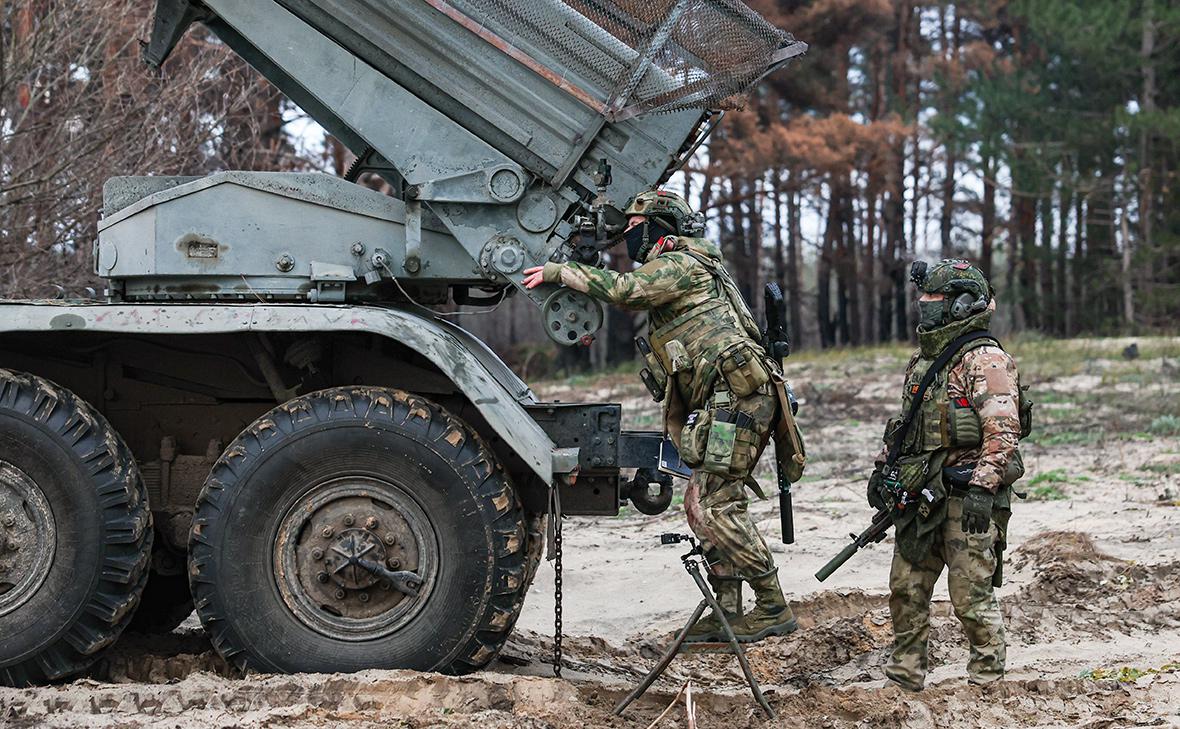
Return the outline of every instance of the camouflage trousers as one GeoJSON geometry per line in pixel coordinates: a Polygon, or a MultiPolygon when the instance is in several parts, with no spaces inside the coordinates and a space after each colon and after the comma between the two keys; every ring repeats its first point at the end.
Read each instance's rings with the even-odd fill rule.
{"type": "Polygon", "coordinates": [[[1004,674],[1006,655],[1006,637],[1001,613],[991,582],[996,563],[993,546],[997,537],[997,526],[993,523],[986,534],[966,534],[961,527],[962,497],[949,497],[947,504],[947,517],[927,557],[917,564],[907,561],[895,547],[890,577],[890,607],[895,637],[891,658],[885,669],[886,676],[906,688],[916,691],[922,687],[927,673],[930,602],[933,589],[945,565],[948,573],[948,588],[954,612],[961,623],[971,648],[967,669],[970,683],[984,684],[1001,678],[1004,674]]]}
{"type": "Polygon", "coordinates": [[[761,392],[755,392],[736,401],[730,408],[749,415],[754,421],[759,443],[749,455],[749,469],[740,474],[719,475],[696,468],[689,481],[685,496],[685,505],[688,524],[701,543],[712,575],[721,577],[730,576],[746,579],[759,577],[774,569],[774,561],[767,544],[750,518],[748,511],[749,502],[746,480],[753,472],[777,413],[775,397],[761,392]]]}

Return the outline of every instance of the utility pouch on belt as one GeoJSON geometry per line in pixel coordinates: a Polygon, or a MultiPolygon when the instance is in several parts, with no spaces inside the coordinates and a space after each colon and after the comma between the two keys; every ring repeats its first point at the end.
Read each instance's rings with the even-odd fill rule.
{"type": "Polygon", "coordinates": [[[770,380],[770,374],[759,353],[749,343],[743,342],[728,349],[722,353],[719,360],[721,373],[733,394],[738,398],[748,396],[770,380]]]}
{"type": "Polygon", "coordinates": [[[925,490],[928,479],[930,458],[928,454],[918,454],[918,455],[899,458],[896,463],[896,480],[899,488],[907,494],[913,500],[920,495],[924,496],[923,500],[929,502],[936,501],[933,494],[921,494],[925,490]]]}
{"type": "Polygon", "coordinates": [[[700,467],[705,457],[713,411],[701,409],[692,411],[687,418],[681,433],[679,450],[682,462],[690,468],[700,467]]]}
{"type": "Polygon", "coordinates": [[[709,427],[706,448],[701,468],[707,472],[728,477],[736,477],[748,474],[753,465],[753,460],[759,449],[759,438],[755,429],[755,420],[744,413],[722,409],[715,409],[712,414],[712,421],[709,427]]]}

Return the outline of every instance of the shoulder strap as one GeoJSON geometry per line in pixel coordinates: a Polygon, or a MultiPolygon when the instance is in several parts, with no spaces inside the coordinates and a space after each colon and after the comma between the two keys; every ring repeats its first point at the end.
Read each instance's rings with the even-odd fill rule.
{"type": "Polygon", "coordinates": [[[886,468],[892,467],[899,457],[905,437],[922,402],[925,393],[937,375],[968,343],[984,338],[995,340],[987,330],[976,330],[959,336],[946,347],[927,370],[912,396],[910,407],[899,426],[893,442],[890,446],[886,462],[886,468]]]}
{"type": "Polygon", "coordinates": [[[729,305],[738,321],[737,322],[755,342],[759,341],[762,335],[747,305],[739,292],[728,271],[716,261],[687,249],[681,249],[674,252],[685,254],[702,265],[713,278],[718,288],[718,296],[728,301],[729,305]]]}

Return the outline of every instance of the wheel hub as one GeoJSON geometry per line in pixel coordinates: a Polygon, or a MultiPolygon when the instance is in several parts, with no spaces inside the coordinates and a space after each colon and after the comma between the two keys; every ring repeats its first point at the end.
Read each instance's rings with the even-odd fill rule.
{"type": "Polygon", "coordinates": [[[52,512],[44,495],[35,482],[13,464],[0,460],[0,615],[13,611],[34,595],[46,578],[53,561],[56,548],[56,530],[52,512]]]}
{"type": "Polygon", "coordinates": [[[411,619],[423,605],[438,567],[437,540],[423,510],[409,494],[393,483],[369,478],[346,478],[313,487],[289,509],[279,527],[274,546],[276,581],[283,600],[301,622],[327,636],[348,640],[369,640],[395,631],[411,619]],[[377,565],[392,571],[413,573],[422,583],[418,596],[406,595],[373,569],[377,565]]]}

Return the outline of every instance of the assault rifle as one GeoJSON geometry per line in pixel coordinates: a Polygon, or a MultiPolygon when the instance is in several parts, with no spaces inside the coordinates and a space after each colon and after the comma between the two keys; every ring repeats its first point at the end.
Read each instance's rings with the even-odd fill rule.
{"type": "MultiPolygon", "coordinates": [[[[790,355],[790,342],[786,324],[786,307],[782,292],[776,281],[766,284],[764,291],[764,299],[767,327],[763,337],[763,344],[768,356],[778,362],[781,367],[785,358],[790,355]]],[[[776,472],[779,491],[780,522],[783,544],[794,544],[793,508],[791,484],[787,478],[781,462],[776,452],[776,472]]],[[[793,396],[789,396],[792,414],[798,409],[793,396]]]]}
{"type": "Polygon", "coordinates": [[[824,581],[839,568],[860,549],[868,545],[882,541],[892,523],[891,509],[886,508],[878,511],[873,517],[871,525],[859,535],[849,534],[853,541],[821,568],[814,576],[820,581],[824,581]]]}
{"type": "MultiPolygon", "coordinates": [[[[901,452],[904,440],[923,401],[924,395],[936,376],[967,343],[980,338],[991,338],[987,331],[973,331],[961,335],[950,343],[934,361],[912,393],[909,408],[902,421],[890,435],[892,439],[885,462],[882,467],[883,489],[888,494],[889,508],[879,510],[874,516],[871,526],[859,535],[851,535],[854,541],[826,564],[815,576],[821,583],[862,547],[882,540],[893,521],[893,508],[900,512],[912,503],[916,503],[917,496],[909,494],[900,482],[900,471],[896,464],[901,452]]],[[[916,262],[912,268],[911,276],[917,281],[924,274],[925,268],[916,262]]],[[[922,489],[920,496],[932,503],[936,497],[927,489],[922,489]]]]}

